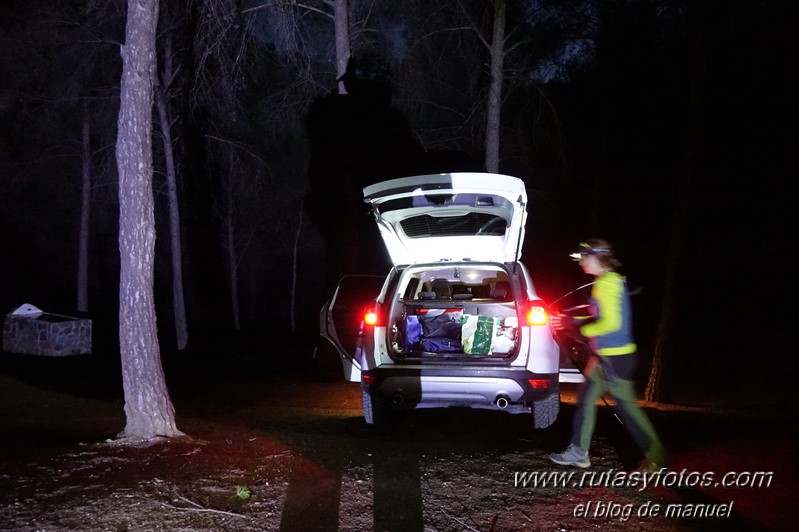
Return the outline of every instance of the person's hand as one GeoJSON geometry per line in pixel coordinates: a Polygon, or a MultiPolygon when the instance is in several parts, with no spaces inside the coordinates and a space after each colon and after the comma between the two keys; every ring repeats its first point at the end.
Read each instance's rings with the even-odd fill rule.
{"type": "Polygon", "coordinates": [[[570,324],[571,319],[567,316],[563,314],[556,314],[558,313],[550,315],[550,324],[552,328],[556,331],[562,331],[568,328],[570,324]]]}

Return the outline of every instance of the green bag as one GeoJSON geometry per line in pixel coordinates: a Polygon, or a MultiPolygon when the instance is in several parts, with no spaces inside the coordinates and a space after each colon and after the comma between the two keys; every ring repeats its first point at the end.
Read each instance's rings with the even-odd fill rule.
{"type": "Polygon", "coordinates": [[[492,347],[497,325],[497,319],[492,317],[486,316],[472,315],[464,314],[461,320],[463,352],[467,354],[482,355],[487,355],[492,353],[492,347]]]}

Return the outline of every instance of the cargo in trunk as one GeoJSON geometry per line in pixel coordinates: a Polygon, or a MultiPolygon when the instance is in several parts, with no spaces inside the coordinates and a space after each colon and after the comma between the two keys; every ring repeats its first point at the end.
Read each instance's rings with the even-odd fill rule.
{"type": "Polygon", "coordinates": [[[403,358],[504,358],[514,355],[517,343],[518,318],[506,273],[495,266],[455,265],[446,269],[413,272],[403,277],[407,287],[401,292],[406,295],[394,304],[390,313],[392,320],[388,330],[391,335],[392,355],[403,358]]]}

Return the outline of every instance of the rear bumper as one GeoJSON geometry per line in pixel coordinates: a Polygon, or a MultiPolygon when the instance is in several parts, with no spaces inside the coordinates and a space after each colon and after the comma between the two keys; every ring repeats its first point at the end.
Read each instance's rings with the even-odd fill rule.
{"type": "Polygon", "coordinates": [[[544,399],[560,390],[558,374],[538,374],[522,369],[464,368],[426,367],[404,367],[376,368],[362,374],[362,385],[372,396],[386,398],[395,406],[401,408],[415,408],[461,406],[505,410],[512,413],[529,412],[533,403],[544,399]]]}
{"type": "Polygon", "coordinates": [[[562,383],[580,383],[585,382],[585,378],[582,373],[578,369],[574,368],[561,368],[559,376],[559,381],[562,383]]]}

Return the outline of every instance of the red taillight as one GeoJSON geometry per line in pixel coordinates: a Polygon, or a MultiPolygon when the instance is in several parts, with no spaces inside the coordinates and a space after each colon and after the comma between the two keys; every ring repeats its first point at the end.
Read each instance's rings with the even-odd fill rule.
{"type": "Polygon", "coordinates": [[[364,322],[366,325],[373,326],[376,324],[378,320],[378,316],[376,312],[372,310],[368,310],[364,315],[364,322]]]}
{"type": "Polygon", "coordinates": [[[526,312],[526,320],[529,326],[542,326],[547,324],[548,320],[548,314],[544,306],[539,302],[531,302],[526,312]]]}
{"type": "Polygon", "coordinates": [[[369,326],[383,326],[381,312],[377,309],[373,307],[365,310],[364,312],[363,319],[364,325],[369,326]]]}
{"type": "Polygon", "coordinates": [[[545,389],[549,387],[550,379],[529,379],[528,381],[532,387],[532,388],[537,389],[545,389]]]}

